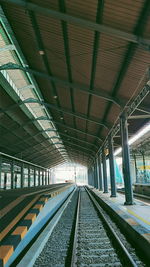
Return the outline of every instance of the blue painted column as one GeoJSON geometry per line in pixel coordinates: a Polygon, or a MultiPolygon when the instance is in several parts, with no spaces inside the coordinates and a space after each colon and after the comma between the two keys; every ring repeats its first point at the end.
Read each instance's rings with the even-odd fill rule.
{"type": "Polygon", "coordinates": [[[102,191],[103,189],[102,178],[102,174],[101,161],[101,157],[99,154],[98,159],[98,170],[99,176],[98,174],[99,180],[99,190],[102,191]]]}
{"type": "Polygon", "coordinates": [[[94,174],[94,169],[92,165],[92,186],[95,187],[95,180],[94,177],[95,179],[94,174]]]}
{"type": "Polygon", "coordinates": [[[93,186],[92,185],[92,171],[90,167],[89,169],[89,185],[93,186]]]}
{"type": "Polygon", "coordinates": [[[127,120],[125,112],[120,116],[120,128],[121,132],[122,150],[123,174],[125,189],[125,205],[130,205],[134,204],[133,201],[133,196],[132,183],[130,167],[130,156],[129,152],[128,137],[128,133],[127,120]]]}
{"type": "Polygon", "coordinates": [[[115,177],[115,173],[114,158],[113,142],[113,140],[111,133],[108,139],[109,145],[109,158],[110,174],[111,190],[111,197],[116,197],[116,188],[115,177]]]}
{"type": "Polygon", "coordinates": [[[90,185],[90,169],[88,167],[88,185],[90,185]]]}
{"type": "Polygon", "coordinates": [[[107,175],[106,160],[106,158],[104,148],[102,151],[102,156],[103,170],[103,177],[104,191],[103,193],[108,193],[108,188],[107,175]]]}
{"type": "Polygon", "coordinates": [[[97,170],[97,166],[96,161],[95,159],[94,167],[95,181],[95,188],[98,189],[98,181],[97,170]]]}

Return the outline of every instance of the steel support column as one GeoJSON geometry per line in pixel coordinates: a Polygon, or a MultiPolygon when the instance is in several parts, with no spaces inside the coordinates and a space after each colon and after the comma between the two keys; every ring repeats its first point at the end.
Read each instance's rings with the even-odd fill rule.
{"type": "Polygon", "coordinates": [[[31,184],[30,177],[31,179],[30,174],[30,166],[28,166],[28,186],[29,188],[31,184]]]}
{"type": "Polygon", "coordinates": [[[34,188],[36,185],[36,169],[34,167],[34,188]]]}
{"type": "Polygon", "coordinates": [[[115,173],[114,158],[114,154],[113,143],[113,139],[111,134],[109,137],[108,143],[109,141],[109,158],[110,174],[111,190],[111,197],[116,197],[116,188],[115,177],[115,173]]]}
{"type": "Polygon", "coordinates": [[[137,166],[136,155],[134,153],[133,158],[134,156],[135,169],[136,179],[136,183],[138,183],[138,171],[137,166]]]}
{"type": "Polygon", "coordinates": [[[39,168],[38,173],[38,186],[42,185],[41,184],[41,172],[39,168]]]}
{"type": "Polygon", "coordinates": [[[96,159],[95,162],[95,166],[96,180],[96,189],[99,189],[99,177],[98,164],[98,159],[96,159]]]}
{"type": "Polygon", "coordinates": [[[15,174],[15,178],[14,176],[15,181],[15,185],[14,188],[17,188],[17,183],[18,177],[16,172],[15,174]]]}
{"type": "Polygon", "coordinates": [[[45,185],[49,184],[48,183],[47,179],[48,180],[47,174],[47,170],[45,170],[45,185]]]}
{"type": "Polygon", "coordinates": [[[103,168],[103,177],[104,191],[103,193],[108,193],[108,188],[107,175],[106,160],[105,152],[103,148],[102,154],[102,158],[103,168]]]}
{"type": "Polygon", "coordinates": [[[2,186],[1,181],[2,183],[1,179],[2,167],[2,156],[0,156],[0,188],[2,188],[2,186]]]}
{"type": "Polygon", "coordinates": [[[144,182],[146,183],[147,182],[146,175],[146,170],[145,157],[144,150],[142,153],[143,163],[144,177],[144,182]]]}
{"type": "Polygon", "coordinates": [[[14,185],[14,161],[12,161],[11,164],[11,189],[13,189],[14,185]]]}
{"type": "Polygon", "coordinates": [[[125,189],[125,205],[132,205],[133,203],[133,196],[132,183],[130,167],[130,156],[129,152],[128,137],[128,133],[127,120],[125,112],[120,116],[120,125],[121,135],[122,147],[122,151],[123,169],[123,173],[125,189]]]}
{"type": "Polygon", "coordinates": [[[96,166],[96,162],[94,162],[94,179],[95,183],[94,181],[94,186],[97,190],[97,173],[96,166]]]}
{"type": "Polygon", "coordinates": [[[22,163],[21,166],[21,188],[25,187],[24,186],[24,163],[22,163]]]}
{"type": "Polygon", "coordinates": [[[49,170],[47,170],[47,176],[48,186],[49,184],[49,170]]]}
{"type": "Polygon", "coordinates": [[[7,183],[7,173],[5,171],[4,176],[4,189],[6,189],[7,183]]]}
{"type": "Polygon", "coordinates": [[[99,179],[99,190],[102,191],[103,189],[102,179],[102,175],[101,162],[101,157],[99,154],[98,159],[98,165],[99,179]]]}
{"type": "Polygon", "coordinates": [[[94,187],[95,182],[94,179],[94,171],[93,166],[91,170],[92,176],[92,186],[94,187]]]}
{"type": "Polygon", "coordinates": [[[42,170],[42,185],[44,185],[44,170],[42,170]]]}

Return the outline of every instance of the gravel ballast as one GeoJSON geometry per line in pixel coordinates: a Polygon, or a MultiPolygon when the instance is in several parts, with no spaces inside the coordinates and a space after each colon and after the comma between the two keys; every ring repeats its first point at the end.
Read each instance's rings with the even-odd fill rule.
{"type": "Polygon", "coordinates": [[[78,192],[76,191],[72,197],[71,200],[66,208],[59,221],[55,227],[50,237],[44,247],[41,253],[34,263],[34,267],[48,267],[50,266],[61,267],[65,266],[66,258],[68,253],[70,238],[72,227],[73,222],[75,214],[77,200],[78,192]]]}

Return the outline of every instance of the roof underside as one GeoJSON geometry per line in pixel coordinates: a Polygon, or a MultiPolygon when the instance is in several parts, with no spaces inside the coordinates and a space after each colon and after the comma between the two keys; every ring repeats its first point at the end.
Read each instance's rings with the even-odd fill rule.
{"type": "MultiPolygon", "coordinates": [[[[49,113],[70,159],[81,164],[87,165],[94,156],[105,139],[120,113],[132,96],[136,96],[144,84],[146,78],[145,74],[150,62],[150,52],[147,46],[139,41],[145,39],[150,40],[150,1],[136,0],[136,1],[122,0],[115,1],[109,0],[91,0],[84,1],[76,0],[72,1],[66,0],[55,1],[49,0],[29,0],[22,6],[18,3],[23,1],[13,1],[1,1],[4,14],[8,20],[30,69],[40,90],[43,99],[44,105],[49,113]],[[138,37],[137,41],[129,40],[125,37],[128,32],[138,37]],[[112,34],[104,29],[99,30],[95,25],[105,25],[107,29],[112,29],[112,34]],[[121,31],[122,35],[113,32],[114,28],[121,31]],[[35,12],[34,6],[38,7],[35,12]],[[63,15],[71,15],[66,17],[63,15]]],[[[16,105],[12,108],[8,108],[16,103],[1,85],[0,90],[0,104],[3,111],[0,113],[1,151],[46,167],[53,166],[65,160],[62,155],[37,126],[35,121],[31,121],[20,105],[16,105]]],[[[148,94],[131,116],[150,114],[150,96],[148,94]]],[[[129,119],[129,134],[132,135],[149,120],[145,115],[145,119],[129,119]]],[[[120,146],[120,137],[118,134],[113,140],[116,147],[120,146]]],[[[14,77],[18,70],[10,70],[14,77]]],[[[26,99],[33,98],[26,92],[26,99]]],[[[5,64],[11,62],[5,58],[5,64]]]]}

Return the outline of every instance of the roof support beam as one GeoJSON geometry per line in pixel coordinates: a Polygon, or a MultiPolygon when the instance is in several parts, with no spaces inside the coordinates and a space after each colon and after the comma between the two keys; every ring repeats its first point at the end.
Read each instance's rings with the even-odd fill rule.
{"type": "MultiPolygon", "coordinates": [[[[67,134],[62,133],[64,132],[59,131],[59,134],[62,136],[66,137],[67,139],[71,139],[69,138],[79,141],[77,142],[82,142],[86,144],[87,145],[94,146],[97,150],[97,146],[89,142],[83,140],[79,138],[74,137],[67,134]]],[[[62,138],[62,140],[63,140],[63,139],[62,138]]]]}
{"type": "MultiPolygon", "coordinates": [[[[100,33],[96,31],[95,30],[94,37],[93,51],[92,60],[91,68],[90,81],[90,91],[92,91],[95,83],[96,70],[97,64],[97,59],[99,50],[100,40],[100,33]]],[[[103,0],[99,0],[98,2],[97,0],[97,6],[96,23],[98,23],[98,24],[102,23],[103,14],[104,6],[104,2],[103,0]]],[[[92,96],[90,93],[88,97],[87,113],[87,117],[91,116],[90,115],[92,103],[92,96]]],[[[88,121],[86,121],[86,133],[88,130],[88,121]]]]}
{"type": "MultiPolygon", "coordinates": [[[[96,138],[100,141],[101,141],[101,142],[105,140],[103,140],[97,136],[89,133],[85,133],[84,131],[77,129],[74,128],[69,126],[57,121],[53,120],[50,119],[50,121],[54,122],[56,124],[61,127],[63,127],[69,130],[77,131],[80,134],[88,135],[89,137],[96,138]]],[[[28,125],[33,123],[39,120],[47,120],[49,119],[45,116],[41,116],[43,117],[34,118],[36,119],[29,120],[23,124],[18,126],[18,127],[13,128],[12,130],[14,130],[14,131],[18,129],[23,128],[28,125]]]]}
{"type": "MultiPolygon", "coordinates": [[[[70,56],[70,52],[69,39],[67,23],[63,21],[61,21],[62,32],[63,36],[64,46],[64,50],[65,54],[66,62],[68,77],[69,82],[72,83],[72,72],[70,56]]],[[[74,91],[72,87],[69,87],[70,93],[70,101],[71,103],[72,111],[75,112],[74,94],[74,91]]],[[[58,2],[60,11],[66,13],[66,9],[65,2],[64,0],[59,0],[58,2]]],[[[78,128],[76,126],[76,119],[77,118],[73,117],[74,128],[78,128]]]]}
{"type": "Polygon", "coordinates": [[[45,154],[45,153],[41,155],[35,156],[33,156],[35,157],[30,159],[34,159],[36,161],[37,160],[41,160],[43,158],[48,158],[53,160],[54,159],[58,159],[59,156],[60,156],[61,157],[60,158],[64,156],[59,155],[58,157],[58,155],[55,154],[55,157],[53,152],[52,155],[50,152],[48,153],[45,154]]]}
{"type": "Polygon", "coordinates": [[[146,108],[142,107],[143,108],[141,108],[139,107],[135,109],[137,110],[144,113],[149,114],[150,114],[150,109],[149,112],[146,108]]]}
{"type": "Polygon", "coordinates": [[[55,105],[48,103],[40,101],[36,99],[29,98],[21,102],[20,103],[20,104],[25,103],[29,104],[34,103],[38,103],[45,106],[55,110],[60,111],[63,113],[73,116],[77,117],[78,118],[86,120],[90,122],[95,123],[104,127],[107,129],[111,128],[112,126],[111,124],[105,123],[105,124],[101,122],[101,121],[94,118],[90,118],[87,116],[83,114],[77,112],[73,112],[70,110],[65,108],[61,108],[55,105]]]}
{"type": "MultiPolygon", "coordinates": [[[[20,65],[10,62],[6,64],[0,66],[0,70],[1,70],[20,69],[26,72],[28,72],[46,79],[49,79],[50,81],[60,85],[68,88],[69,87],[75,90],[79,90],[81,91],[92,95],[106,100],[112,102],[122,108],[127,101],[127,99],[124,99],[120,100],[115,97],[113,97],[109,94],[103,89],[99,88],[96,88],[92,87],[92,91],[90,90],[88,86],[84,84],[76,83],[72,82],[72,80],[69,82],[58,77],[45,73],[41,72],[28,68],[26,68],[20,65]]],[[[61,90],[61,88],[57,89],[60,90],[61,90]]]]}
{"type": "MultiPolygon", "coordinates": [[[[123,80],[127,72],[129,66],[133,57],[135,54],[137,47],[138,46],[134,43],[129,43],[126,51],[119,71],[115,82],[113,85],[112,92],[112,96],[116,96],[119,90],[123,80]]],[[[149,0],[145,0],[144,3],[144,4],[135,27],[134,28],[134,33],[138,35],[138,36],[142,36],[146,23],[145,23],[149,16],[150,6],[150,2],[149,0]]],[[[137,99],[137,105],[135,106],[133,105],[133,101],[130,105],[130,108],[128,108],[127,116],[131,115],[132,113],[131,111],[137,107],[141,102],[143,100],[141,100],[145,94],[145,91],[148,95],[147,91],[149,91],[150,84],[150,80],[144,87],[141,91],[136,98],[135,103],[137,99]]],[[[108,103],[106,107],[102,121],[105,123],[106,121],[111,108],[111,103],[108,103]]],[[[100,135],[102,130],[101,126],[98,131],[97,135],[100,135]]],[[[149,74],[149,69],[148,71],[148,76],[149,74]]]]}
{"type": "MultiPolygon", "coordinates": [[[[40,159],[39,164],[40,162],[44,165],[45,165],[46,168],[50,168],[55,166],[59,166],[57,165],[65,162],[67,161],[64,159],[52,162],[49,161],[51,160],[45,160],[45,158],[42,162],[40,159]]],[[[37,163],[38,165],[38,162],[37,163]]]]}
{"type": "Polygon", "coordinates": [[[94,154],[94,151],[93,150],[80,145],[78,145],[70,141],[64,140],[63,141],[63,142],[71,145],[72,147],[72,145],[80,148],[84,150],[89,151],[89,153],[94,154]]]}
{"type": "Polygon", "coordinates": [[[150,119],[150,114],[145,114],[147,115],[133,115],[128,117],[128,119],[150,119]]]}
{"type": "Polygon", "coordinates": [[[66,150],[68,146],[70,152],[72,150],[73,151],[74,150],[78,152],[79,153],[87,155],[90,159],[94,159],[94,157],[95,156],[91,155],[91,152],[90,154],[82,150],[77,148],[72,147],[72,146],[68,144],[64,146],[66,146],[66,150]]]}
{"type": "MultiPolygon", "coordinates": [[[[26,150],[28,151],[27,154],[25,152],[25,157],[27,157],[30,161],[33,157],[34,159],[38,154],[39,156],[39,151],[34,151],[36,152],[32,151],[32,154],[31,151],[32,149],[33,151],[32,147],[30,147],[30,148],[26,150]]],[[[59,156],[61,156],[61,152],[63,152],[64,151],[65,153],[65,149],[59,149],[59,151],[55,149],[51,149],[50,151],[49,149],[47,153],[53,153],[51,154],[55,153],[55,155],[58,154],[57,158],[59,156]]],[[[41,149],[40,150],[41,153],[45,153],[45,148],[41,149]]]]}
{"type": "Polygon", "coordinates": [[[150,45],[150,40],[148,39],[140,38],[138,35],[119,30],[111,27],[100,24],[87,20],[60,12],[49,8],[45,8],[35,4],[26,1],[20,0],[1,0],[1,2],[18,5],[26,10],[30,10],[40,14],[42,14],[70,23],[76,24],[84,28],[87,28],[91,30],[107,34],[133,43],[141,45],[144,49],[149,49],[150,45]]]}

